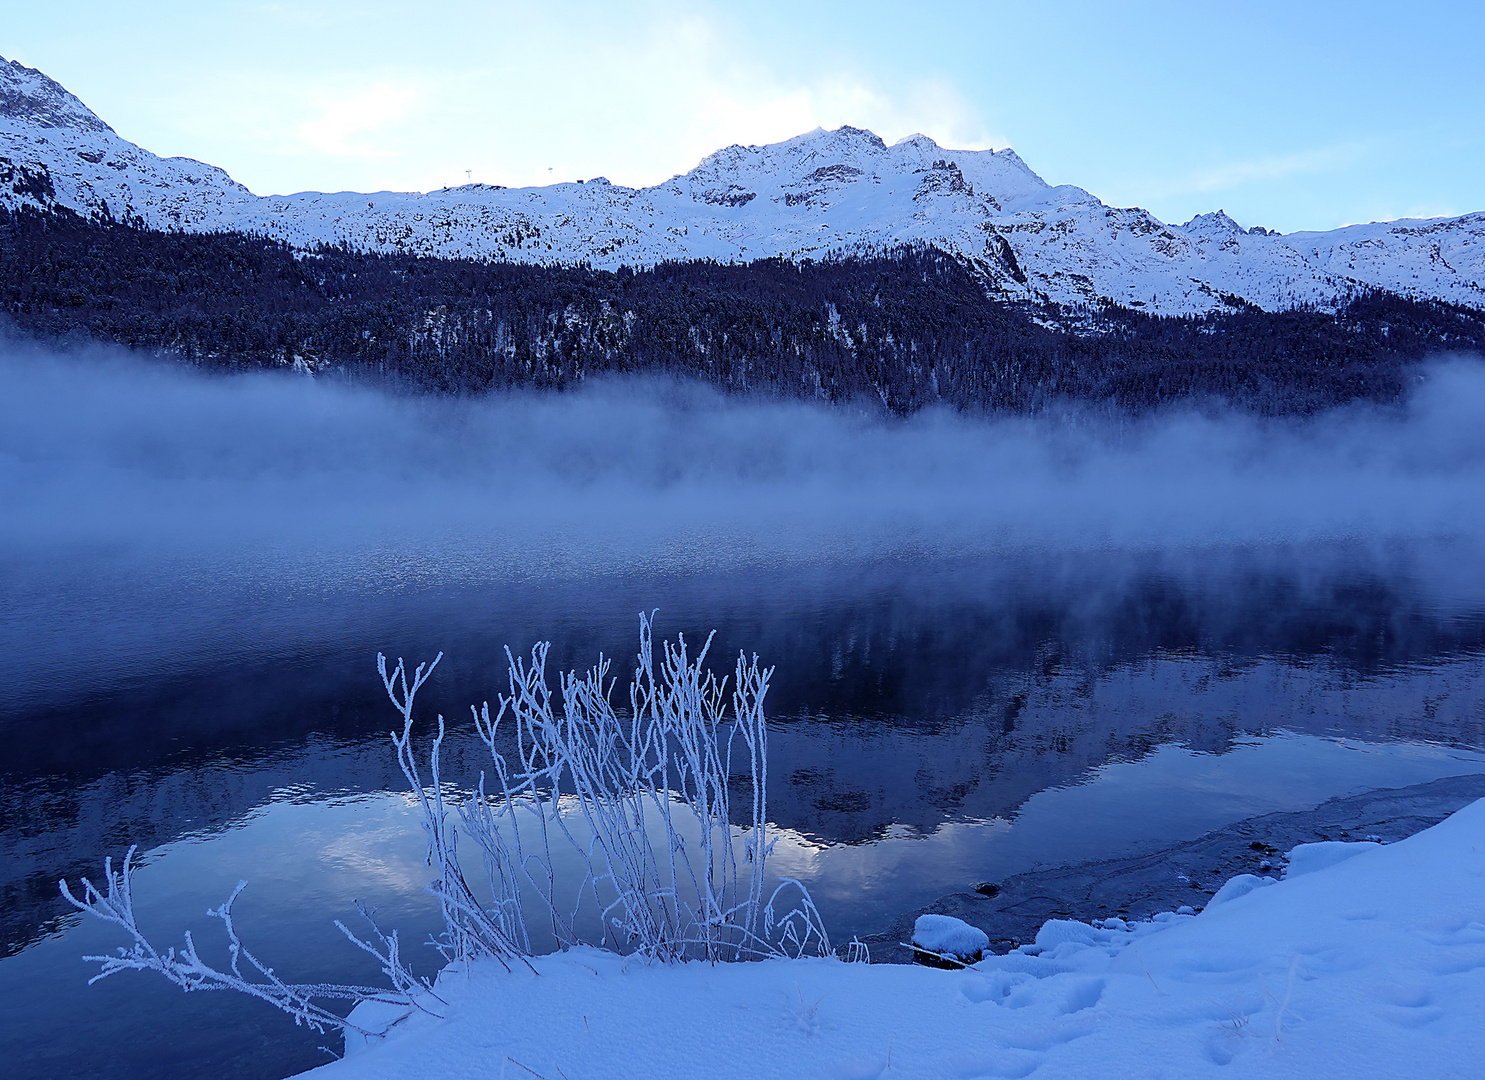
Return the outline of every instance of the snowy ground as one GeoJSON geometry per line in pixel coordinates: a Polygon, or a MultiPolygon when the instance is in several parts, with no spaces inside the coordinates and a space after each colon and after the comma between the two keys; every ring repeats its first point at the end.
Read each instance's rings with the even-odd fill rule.
{"type": "Polygon", "coordinates": [[[534,973],[489,967],[445,972],[438,985],[444,1018],[417,1015],[394,1026],[388,1037],[307,1075],[317,1078],[539,1077],[554,1080],[636,1077],[790,1078],[959,1077],[1479,1077],[1485,1048],[1485,799],[1397,844],[1317,844],[1296,849],[1285,881],[1242,891],[1260,879],[1236,879],[1198,916],[1168,914],[1140,924],[1048,922],[1034,945],[961,971],[816,960],[655,968],[604,953],[579,951],[539,958],[534,973]]]}

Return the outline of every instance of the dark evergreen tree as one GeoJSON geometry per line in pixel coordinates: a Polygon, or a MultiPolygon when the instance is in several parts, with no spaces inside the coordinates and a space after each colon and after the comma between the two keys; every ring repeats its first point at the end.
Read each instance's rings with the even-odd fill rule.
{"type": "Polygon", "coordinates": [[[973,268],[934,248],[906,248],[881,257],[797,263],[775,258],[747,264],[671,263],[640,271],[472,262],[326,249],[301,253],[276,242],[238,234],[163,233],[61,213],[0,215],[0,308],[24,333],[49,342],[112,342],[204,367],[230,369],[285,367],[427,391],[466,393],[514,387],[562,389],[604,373],[646,372],[696,378],[730,391],[869,403],[899,415],[940,403],[958,409],[1027,412],[1071,400],[1129,412],[1174,403],[1224,402],[1266,414],[1305,414],[1351,401],[1396,402],[1404,395],[1412,367],[1433,352],[1485,351],[1485,312],[1371,292],[1330,313],[1301,309],[1271,314],[1232,298],[1229,311],[1192,318],[1159,317],[1115,307],[1077,312],[1028,310],[991,297],[973,268]]]}

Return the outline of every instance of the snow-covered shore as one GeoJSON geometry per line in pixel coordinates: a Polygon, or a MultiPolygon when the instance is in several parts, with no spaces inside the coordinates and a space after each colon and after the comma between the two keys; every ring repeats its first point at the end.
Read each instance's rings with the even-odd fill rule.
{"type": "MultiPolygon", "coordinates": [[[[547,1080],[635,1077],[1307,1077],[1478,1077],[1485,1049],[1485,799],[1397,844],[1318,844],[1296,848],[1286,880],[1237,879],[1197,916],[1166,914],[1144,924],[1048,922],[1033,945],[962,971],[817,960],[654,966],[587,949],[549,956],[509,973],[494,964],[444,972],[438,984],[441,1018],[417,1014],[395,1025],[387,1036],[305,1076],[336,1078],[543,1077],[547,1080]]],[[[375,1006],[362,1005],[356,1019],[370,1024],[375,1006]]]]}
{"type": "Polygon", "coordinates": [[[975,890],[946,893],[924,907],[903,913],[890,928],[862,938],[875,962],[912,963],[912,950],[902,945],[913,935],[915,919],[926,912],[953,916],[985,932],[997,954],[1034,939],[1046,919],[1053,917],[1093,921],[1114,915],[1133,922],[1188,905],[1200,910],[1227,880],[1246,873],[1283,877],[1286,860],[1281,853],[1321,841],[1363,839],[1391,843],[1427,829],[1485,795],[1485,773],[1450,776],[1398,788],[1382,788],[1335,797],[1311,809],[1275,812],[1232,822],[1193,839],[1150,851],[1034,869],[976,885],[975,890]]]}

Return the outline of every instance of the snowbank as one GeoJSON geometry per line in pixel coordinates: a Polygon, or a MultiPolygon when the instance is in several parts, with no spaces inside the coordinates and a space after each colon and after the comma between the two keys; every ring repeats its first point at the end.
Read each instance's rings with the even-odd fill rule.
{"type": "Polygon", "coordinates": [[[1393,845],[1354,845],[1346,858],[1272,884],[1256,877],[1198,916],[1167,914],[1146,923],[1050,921],[1035,944],[960,971],[815,960],[659,967],[585,949],[539,958],[535,973],[489,966],[445,971],[438,984],[443,1019],[417,1014],[393,1025],[388,1036],[308,1075],[319,1080],[499,1076],[575,1080],[630,1077],[798,1078],[943,1077],[1454,1077],[1479,1076],[1485,1041],[1485,804],[1482,799],[1429,830],[1393,845]]]}
{"type": "Polygon", "coordinates": [[[984,931],[952,916],[940,914],[924,914],[917,918],[911,942],[914,946],[940,957],[969,961],[979,960],[990,944],[988,936],[984,931]]]}

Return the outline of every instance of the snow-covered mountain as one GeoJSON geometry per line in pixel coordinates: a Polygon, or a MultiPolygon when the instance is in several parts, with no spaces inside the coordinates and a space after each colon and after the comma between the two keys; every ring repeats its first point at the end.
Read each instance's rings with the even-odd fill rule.
{"type": "Polygon", "coordinates": [[[307,193],[257,197],[220,169],[186,158],[160,158],[124,140],[73,95],[38,71],[0,59],[0,205],[62,207],[165,229],[243,231],[277,238],[299,247],[338,242],[359,249],[535,263],[646,266],[663,260],[801,258],[926,242],[975,261],[1006,298],[1074,305],[1111,301],[1153,312],[1183,314],[1222,308],[1237,298],[1273,311],[1305,302],[1327,307],[1366,286],[1485,309],[1485,213],[1280,235],[1258,228],[1245,230],[1220,211],[1169,226],[1142,209],[1109,207],[1080,187],[1047,185],[1012,151],[952,151],[919,134],[889,146],[871,132],[850,127],[812,132],[778,144],[720,149],[688,173],[650,188],[630,189],[601,180],[513,190],[477,184],[425,193],[307,193]]]}

